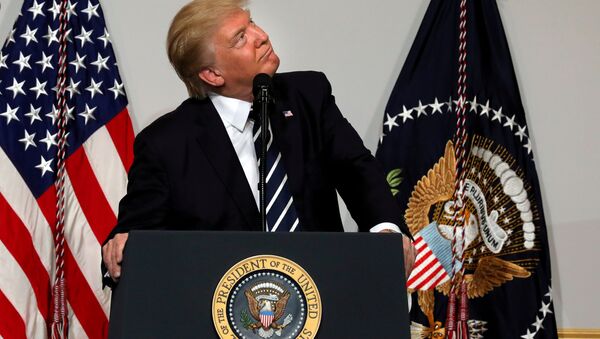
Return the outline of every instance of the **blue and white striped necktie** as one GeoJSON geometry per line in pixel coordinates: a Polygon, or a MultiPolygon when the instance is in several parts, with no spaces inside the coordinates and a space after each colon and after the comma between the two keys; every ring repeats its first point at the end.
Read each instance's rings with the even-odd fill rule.
{"type": "MultiPolygon", "coordinates": [[[[266,155],[267,163],[266,171],[267,175],[266,196],[267,231],[272,232],[292,232],[300,230],[299,221],[292,196],[287,183],[288,178],[284,166],[281,154],[274,141],[273,135],[269,121],[269,128],[267,136],[267,153],[266,155]]],[[[262,141],[259,115],[251,111],[251,116],[254,120],[253,136],[259,167],[260,163],[259,155],[261,151],[261,145],[262,141]]]]}

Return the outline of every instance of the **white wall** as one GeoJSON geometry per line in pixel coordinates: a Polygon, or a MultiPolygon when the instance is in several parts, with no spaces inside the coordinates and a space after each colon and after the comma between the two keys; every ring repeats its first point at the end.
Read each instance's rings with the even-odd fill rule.
{"type": "MultiPolygon", "coordinates": [[[[600,10],[600,0],[498,0],[514,61],[533,141],[542,188],[553,259],[555,305],[559,327],[600,327],[597,307],[600,303],[600,294],[595,286],[600,282],[596,259],[600,254],[596,243],[600,235],[600,199],[596,198],[600,190],[600,137],[597,132],[600,121],[600,21],[596,17],[600,10]]],[[[281,71],[315,69],[324,71],[331,80],[339,106],[364,139],[367,145],[374,150],[386,101],[407,54],[428,4],[428,0],[379,0],[369,1],[327,0],[255,0],[251,6],[255,20],[269,33],[282,60],[281,71]]],[[[164,50],[164,42],[170,19],[187,0],[152,1],[144,0],[101,0],[105,13],[130,101],[130,108],[137,132],[157,117],[173,108],[187,96],[167,61],[164,50]]],[[[15,0],[0,0],[0,36],[5,37],[23,2],[15,0]]],[[[355,227],[345,211],[345,221],[348,229],[355,227]]]]}

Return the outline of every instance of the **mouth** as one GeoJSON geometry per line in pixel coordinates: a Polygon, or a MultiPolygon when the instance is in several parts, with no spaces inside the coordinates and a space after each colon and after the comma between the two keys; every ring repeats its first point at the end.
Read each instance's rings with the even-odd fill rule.
{"type": "Polygon", "coordinates": [[[259,61],[261,61],[268,58],[271,54],[273,51],[273,49],[271,45],[270,44],[268,48],[265,52],[259,59],[259,61]]]}

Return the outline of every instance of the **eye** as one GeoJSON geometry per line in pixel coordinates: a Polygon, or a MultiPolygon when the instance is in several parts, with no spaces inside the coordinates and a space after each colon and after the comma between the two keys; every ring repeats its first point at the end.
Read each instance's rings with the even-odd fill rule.
{"type": "Polygon", "coordinates": [[[242,32],[241,31],[235,39],[234,44],[233,48],[234,47],[238,48],[243,46],[245,43],[247,39],[247,35],[245,31],[242,32]]]}

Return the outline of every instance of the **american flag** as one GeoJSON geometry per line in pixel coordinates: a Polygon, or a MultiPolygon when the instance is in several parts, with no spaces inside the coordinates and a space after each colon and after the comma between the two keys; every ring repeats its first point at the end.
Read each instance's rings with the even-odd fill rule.
{"type": "MultiPolygon", "coordinates": [[[[56,271],[53,233],[56,223],[56,192],[58,117],[57,86],[60,32],[59,27],[61,2],[25,0],[21,12],[0,53],[0,338],[46,338],[48,325],[52,320],[52,287],[56,271]]],[[[102,288],[100,268],[101,244],[116,222],[118,203],[126,188],[126,173],[132,161],[133,130],[127,108],[127,100],[108,32],[98,0],[69,0],[66,4],[67,13],[66,84],[66,101],[67,133],[65,193],[66,197],[65,224],[65,274],[70,338],[105,338],[107,333],[111,291],[102,288]]]]}
{"type": "Polygon", "coordinates": [[[450,242],[444,240],[440,234],[436,229],[437,225],[433,223],[414,236],[414,245],[417,252],[413,269],[407,281],[407,288],[415,290],[426,290],[434,288],[440,284],[449,280],[449,274],[452,269],[452,256],[446,254],[451,253],[450,242]]]}

